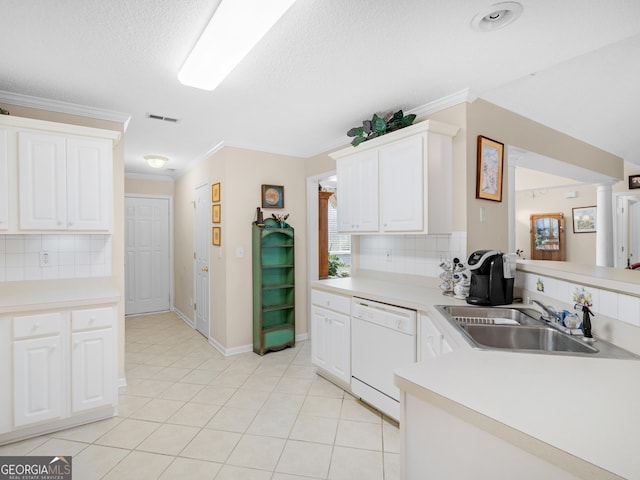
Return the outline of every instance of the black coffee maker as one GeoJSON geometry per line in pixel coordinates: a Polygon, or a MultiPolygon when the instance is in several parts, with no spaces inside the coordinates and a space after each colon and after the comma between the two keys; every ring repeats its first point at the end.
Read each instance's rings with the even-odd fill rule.
{"type": "Polygon", "coordinates": [[[469,293],[466,298],[466,302],[473,305],[493,306],[511,304],[513,299],[514,270],[504,262],[503,253],[495,250],[479,250],[472,253],[469,258],[467,264],[471,274],[470,287],[469,293]]]}

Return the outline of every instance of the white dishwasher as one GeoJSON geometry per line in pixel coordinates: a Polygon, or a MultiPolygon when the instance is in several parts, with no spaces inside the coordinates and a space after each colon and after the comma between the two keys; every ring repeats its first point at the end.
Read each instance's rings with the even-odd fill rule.
{"type": "Polygon", "coordinates": [[[351,386],[352,392],[393,419],[399,421],[399,390],[394,384],[393,374],[396,369],[416,362],[416,311],[355,297],[352,300],[351,316],[352,320],[351,330],[352,348],[351,361],[352,379],[351,386]]]}

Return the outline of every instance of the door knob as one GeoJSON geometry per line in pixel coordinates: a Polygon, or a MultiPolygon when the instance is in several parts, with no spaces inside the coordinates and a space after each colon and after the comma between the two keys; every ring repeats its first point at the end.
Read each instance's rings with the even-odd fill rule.
{"type": "Polygon", "coordinates": [[[206,266],[204,267],[202,267],[201,270],[205,272],[208,272],[208,267],[206,266]]]}

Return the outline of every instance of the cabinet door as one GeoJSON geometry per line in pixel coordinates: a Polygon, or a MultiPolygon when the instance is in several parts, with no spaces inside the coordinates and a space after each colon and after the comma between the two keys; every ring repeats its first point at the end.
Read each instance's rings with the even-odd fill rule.
{"type": "Polygon", "coordinates": [[[445,339],[443,334],[428,316],[421,314],[420,317],[420,360],[437,357],[443,354],[451,352],[453,350],[445,339]]]}
{"type": "Polygon", "coordinates": [[[8,133],[6,129],[0,129],[0,230],[8,230],[8,217],[9,213],[8,209],[9,203],[9,195],[8,188],[9,190],[8,171],[8,133]]]}
{"type": "Polygon", "coordinates": [[[66,193],[65,140],[63,136],[26,132],[19,132],[19,148],[18,153],[19,173],[20,229],[51,230],[66,229],[66,193]]]}
{"type": "Polygon", "coordinates": [[[112,329],[101,329],[72,333],[71,372],[72,409],[73,413],[113,403],[116,387],[115,383],[112,329]]]}
{"type": "Polygon", "coordinates": [[[72,230],[110,230],[112,223],[111,219],[113,187],[112,174],[112,155],[111,142],[107,140],[95,139],[74,139],[68,139],[66,144],[67,156],[66,170],[67,180],[67,229],[72,230]]]}
{"type": "Polygon", "coordinates": [[[338,228],[339,232],[376,232],[379,224],[378,217],[378,151],[372,150],[341,159],[337,163],[338,228]]]}
{"type": "Polygon", "coordinates": [[[351,374],[350,365],[351,361],[350,334],[350,317],[339,313],[330,312],[329,319],[330,339],[328,345],[330,349],[330,359],[331,357],[330,372],[348,384],[351,380],[351,374]]]}
{"type": "Polygon", "coordinates": [[[422,231],[424,227],[424,205],[423,188],[424,180],[423,171],[424,165],[423,136],[416,136],[393,143],[380,149],[379,154],[382,231],[422,231]]]}
{"type": "Polygon", "coordinates": [[[328,316],[329,312],[321,308],[313,306],[311,310],[311,345],[312,363],[321,368],[327,370],[329,365],[328,352],[328,343],[329,339],[327,338],[328,324],[328,316]]]}
{"type": "Polygon", "coordinates": [[[61,417],[62,413],[62,356],[60,335],[54,336],[13,341],[13,378],[14,400],[14,426],[21,426],[61,417]]]}

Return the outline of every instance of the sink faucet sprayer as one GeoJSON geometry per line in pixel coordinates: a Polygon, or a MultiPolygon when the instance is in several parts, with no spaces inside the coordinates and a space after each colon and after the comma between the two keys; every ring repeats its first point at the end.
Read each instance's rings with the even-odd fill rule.
{"type": "Polygon", "coordinates": [[[588,304],[575,304],[573,309],[581,309],[583,313],[582,328],[584,337],[588,338],[592,338],[591,329],[591,316],[594,316],[593,312],[589,308],[588,304]]]}

